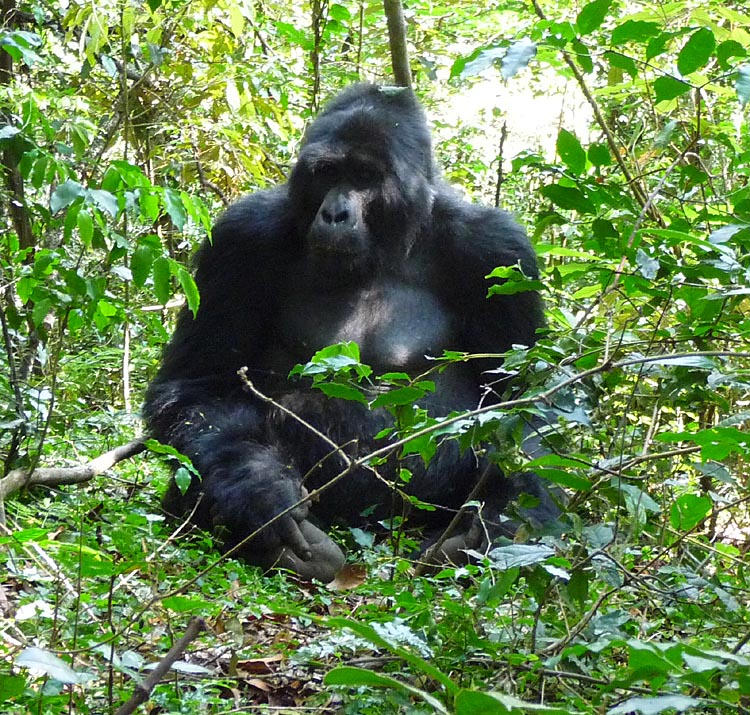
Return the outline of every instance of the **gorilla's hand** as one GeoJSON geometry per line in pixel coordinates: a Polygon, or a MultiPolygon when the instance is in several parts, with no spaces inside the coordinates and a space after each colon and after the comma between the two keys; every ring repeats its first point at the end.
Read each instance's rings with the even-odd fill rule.
{"type": "Polygon", "coordinates": [[[344,554],[337,544],[323,531],[319,529],[309,521],[303,520],[296,526],[309,549],[309,558],[300,558],[298,551],[285,546],[280,548],[271,567],[291,570],[304,579],[316,579],[326,583],[332,581],[345,562],[344,554]]]}
{"type": "Polygon", "coordinates": [[[286,479],[277,470],[277,480],[261,486],[240,474],[232,484],[233,489],[227,489],[229,483],[226,479],[218,482],[222,491],[211,495],[211,518],[215,531],[220,534],[224,532],[230,536],[224,543],[225,550],[231,548],[257,530],[258,534],[240,548],[238,555],[266,569],[279,568],[291,570],[304,578],[330,582],[345,561],[343,552],[327,535],[308,520],[309,506],[307,490],[291,475],[286,479]],[[290,511],[274,519],[275,515],[293,506],[290,511]]]}

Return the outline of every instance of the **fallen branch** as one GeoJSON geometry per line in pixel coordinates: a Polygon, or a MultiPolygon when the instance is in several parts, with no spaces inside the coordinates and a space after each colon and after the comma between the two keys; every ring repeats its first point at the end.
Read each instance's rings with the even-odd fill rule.
{"type": "Polygon", "coordinates": [[[202,618],[192,618],[182,638],[176,642],[146,680],[136,685],[134,692],[130,699],[117,710],[115,715],[131,715],[138,706],[144,703],[149,699],[151,692],[159,683],[192,640],[196,638],[199,633],[207,627],[202,618]]]}
{"type": "Polygon", "coordinates": [[[119,462],[143,452],[146,448],[145,439],[141,438],[117,447],[97,457],[86,464],[73,467],[61,468],[53,468],[39,467],[30,472],[26,469],[17,469],[13,470],[0,480],[0,523],[5,524],[3,503],[6,498],[22,488],[34,485],[43,485],[49,487],[81,483],[89,480],[107,470],[119,462]]]}

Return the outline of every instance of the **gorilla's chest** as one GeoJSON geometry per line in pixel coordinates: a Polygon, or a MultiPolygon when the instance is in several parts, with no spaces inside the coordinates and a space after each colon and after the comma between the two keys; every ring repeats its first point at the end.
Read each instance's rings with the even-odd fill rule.
{"type": "Polygon", "coordinates": [[[328,345],[343,341],[354,341],[359,345],[362,361],[380,369],[401,368],[419,368],[425,365],[425,355],[438,356],[448,347],[454,327],[450,316],[437,297],[424,288],[398,283],[383,283],[359,290],[297,296],[293,296],[282,306],[279,324],[282,340],[296,361],[305,361],[316,351],[328,345]]]}

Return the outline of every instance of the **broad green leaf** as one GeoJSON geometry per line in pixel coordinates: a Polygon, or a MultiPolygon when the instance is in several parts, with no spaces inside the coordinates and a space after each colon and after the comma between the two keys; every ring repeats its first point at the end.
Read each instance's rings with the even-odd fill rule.
{"type": "Polygon", "coordinates": [[[367,400],[361,390],[355,387],[341,383],[331,383],[319,382],[314,385],[328,396],[334,398],[358,402],[367,405],[367,400]]]}
{"type": "Polygon", "coordinates": [[[178,613],[183,613],[196,612],[203,613],[214,610],[217,606],[213,603],[196,597],[178,595],[166,598],[161,601],[162,605],[171,610],[178,613]]]}
{"type": "Polygon", "coordinates": [[[638,75],[638,66],[634,60],[629,56],[620,52],[608,51],[603,54],[612,67],[626,72],[634,80],[638,75]]]}
{"type": "Polygon", "coordinates": [[[100,299],[97,304],[97,308],[98,312],[102,315],[106,317],[112,317],[117,314],[117,307],[111,303],[103,299],[100,299]]]}
{"type": "Polygon", "coordinates": [[[692,529],[697,525],[710,513],[712,506],[712,502],[709,497],[701,495],[687,494],[682,494],[672,505],[670,512],[670,522],[673,528],[680,531],[688,531],[692,529]]]}
{"type": "Polygon", "coordinates": [[[322,623],[332,628],[347,629],[376,646],[391,652],[411,665],[414,670],[419,672],[443,686],[447,692],[453,695],[457,694],[459,688],[454,681],[431,663],[380,634],[369,624],[340,617],[333,617],[322,619],[322,623]]]}
{"type": "Polygon", "coordinates": [[[177,277],[187,301],[188,307],[195,317],[197,313],[200,302],[200,297],[198,289],[194,279],[190,272],[180,265],[177,269],[177,277]]]}
{"type": "Polygon", "coordinates": [[[608,146],[604,144],[595,143],[590,145],[587,153],[588,159],[592,165],[599,167],[611,165],[612,161],[611,155],[608,146]]]}
{"type": "Polygon", "coordinates": [[[539,715],[576,715],[577,711],[567,707],[561,707],[549,706],[537,703],[524,701],[513,696],[498,692],[482,692],[474,690],[462,690],[456,696],[454,706],[454,715],[521,715],[528,713],[539,715]]]}
{"type": "Polygon", "coordinates": [[[330,17],[338,21],[338,22],[345,23],[351,20],[351,13],[348,8],[343,5],[339,4],[332,4],[329,8],[329,13],[330,17]]]}
{"type": "Polygon", "coordinates": [[[175,226],[178,230],[182,230],[186,221],[186,213],[178,192],[167,187],[164,191],[165,206],[170,217],[175,226]]]}
{"type": "Polygon", "coordinates": [[[50,211],[54,214],[73,203],[78,197],[84,194],[84,190],[81,184],[72,180],[67,180],[56,187],[50,199],[50,211]]]}
{"type": "Polygon", "coordinates": [[[171,272],[169,261],[163,257],[158,257],[153,264],[153,280],[154,292],[159,303],[166,304],[172,295],[171,272]]]}
{"type": "Polygon", "coordinates": [[[185,466],[180,466],[175,472],[173,477],[175,485],[177,486],[181,494],[186,494],[193,480],[193,476],[189,470],[185,466]]]}
{"type": "Polygon", "coordinates": [[[736,94],[741,106],[744,108],[750,100],[750,65],[743,65],[738,68],[735,86],[736,94]]]}
{"type": "Polygon", "coordinates": [[[608,13],[612,0],[594,0],[584,6],[577,16],[576,24],[581,35],[585,35],[589,34],[595,30],[601,25],[608,13]]]}
{"type": "Polygon", "coordinates": [[[399,691],[411,697],[415,697],[425,702],[436,712],[448,715],[448,710],[433,696],[426,692],[390,676],[354,666],[340,666],[330,671],[324,678],[324,685],[333,685],[355,687],[381,687],[399,691]]]}
{"type": "Polygon", "coordinates": [[[671,100],[691,91],[691,85],[686,82],[677,79],[670,75],[665,75],[656,79],[653,85],[656,102],[662,101],[671,100]]]}
{"type": "Polygon", "coordinates": [[[551,184],[543,187],[541,191],[542,195],[549,199],[560,208],[577,211],[584,214],[593,214],[595,210],[594,206],[588,198],[584,196],[579,189],[558,184],[551,184]]]}
{"type": "Polygon", "coordinates": [[[21,675],[0,675],[0,703],[9,701],[19,697],[23,694],[26,688],[27,684],[26,678],[21,675]]]}
{"type": "Polygon", "coordinates": [[[151,246],[143,245],[138,245],[135,250],[132,256],[130,265],[135,286],[142,287],[150,274],[152,265],[156,254],[154,250],[151,246]]]}
{"type": "Polygon", "coordinates": [[[700,69],[706,65],[711,57],[716,45],[714,34],[709,28],[700,28],[694,33],[690,37],[678,55],[677,68],[682,75],[688,75],[700,69]]]}
{"type": "Polygon", "coordinates": [[[379,395],[372,403],[372,408],[375,409],[382,407],[388,407],[411,404],[424,397],[425,391],[416,387],[407,386],[387,391],[379,395]]]}
{"type": "Polygon", "coordinates": [[[611,41],[612,45],[618,45],[633,41],[641,43],[645,40],[658,34],[661,30],[661,25],[657,23],[653,22],[637,20],[627,20],[613,30],[611,41]]]}
{"type": "Polygon", "coordinates": [[[94,225],[92,215],[84,208],[77,213],[77,224],[80,237],[86,247],[90,248],[94,233],[94,225]]]}
{"type": "Polygon", "coordinates": [[[586,165],[586,153],[575,135],[565,129],[560,129],[558,135],[556,147],[560,157],[573,174],[578,176],[584,173],[586,165]]]}
{"type": "Polygon", "coordinates": [[[718,45],[716,49],[716,55],[723,70],[729,69],[730,67],[729,59],[733,57],[739,57],[743,58],[747,56],[747,50],[738,42],[734,40],[726,40],[718,45]]]}

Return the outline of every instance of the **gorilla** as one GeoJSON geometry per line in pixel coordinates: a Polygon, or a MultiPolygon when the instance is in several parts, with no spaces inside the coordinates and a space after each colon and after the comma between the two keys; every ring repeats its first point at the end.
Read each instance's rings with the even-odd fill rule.
{"type": "Polygon", "coordinates": [[[438,177],[425,116],[412,91],[358,83],[333,98],[309,127],[287,183],[238,199],[219,219],[196,257],[196,280],[202,301],[195,317],[185,308],[145,399],[144,415],[150,434],[189,457],[200,476],[183,493],[173,481],[164,499],[165,510],[213,531],[225,550],[232,548],[253,565],[289,569],[304,577],[331,580],[344,561],[342,551],[322,529],[336,521],[365,526],[396,514],[430,530],[446,526],[482,478],[483,526],[463,525],[466,545],[513,529],[502,513],[523,493],[533,496],[522,515],[536,524],[556,519],[558,508],[536,475],[503,475],[488,454],[460,448],[455,440],[444,439],[427,465],[419,456],[391,457],[376,467],[353,469],[310,505],[307,494],[340,474],[346,465],[330,444],[341,445],[353,459],[384,445],[378,434],[393,421],[387,412],[358,402],[329,398],[305,379],[291,380],[288,373],[325,346],[351,340],[359,346],[362,361],[379,374],[396,372],[419,377],[447,350],[486,357],[452,363],[430,376],[436,387],[419,404],[435,417],[477,407],[502,363],[487,358],[519,345],[533,346],[544,317],[540,296],[531,290],[487,298],[487,274],[499,266],[519,266],[526,277],[538,278],[535,254],[523,230],[503,211],[468,203],[438,177]],[[410,494],[436,507],[408,510],[410,494]],[[258,392],[249,391],[237,372],[243,367],[258,392]],[[403,467],[412,471],[408,484],[398,479],[403,467]]]}

